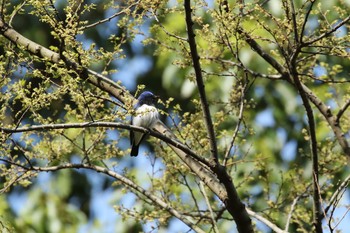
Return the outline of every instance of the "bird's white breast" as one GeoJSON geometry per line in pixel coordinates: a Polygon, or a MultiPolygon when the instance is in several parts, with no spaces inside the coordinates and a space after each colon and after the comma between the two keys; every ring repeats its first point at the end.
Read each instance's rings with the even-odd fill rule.
{"type": "Polygon", "coordinates": [[[132,121],[132,123],[133,125],[147,128],[151,128],[152,126],[157,120],[159,116],[157,109],[153,106],[147,105],[144,104],[136,110],[136,117],[135,115],[132,121]]]}

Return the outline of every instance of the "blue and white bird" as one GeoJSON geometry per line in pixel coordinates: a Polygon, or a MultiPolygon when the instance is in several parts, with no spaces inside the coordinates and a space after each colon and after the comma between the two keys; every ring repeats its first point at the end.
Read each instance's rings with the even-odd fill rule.
{"type": "MultiPolygon", "coordinates": [[[[134,105],[135,115],[131,119],[131,125],[147,128],[151,128],[154,123],[158,121],[159,115],[157,108],[156,109],[155,105],[159,97],[148,91],[144,91],[138,98],[138,102],[134,105]]],[[[131,150],[131,156],[138,156],[139,146],[144,137],[145,137],[145,133],[133,131],[131,129],[130,134],[130,142],[132,147],[131,150]]]]}

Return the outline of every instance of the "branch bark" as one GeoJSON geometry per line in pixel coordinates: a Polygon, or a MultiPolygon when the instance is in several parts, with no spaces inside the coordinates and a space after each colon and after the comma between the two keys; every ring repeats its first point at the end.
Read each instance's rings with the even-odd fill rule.
{"type": "Polygon", "coordinates": [[[184,3],[186,19],[187,31],[188,37],[188,41],[190,48],[193,65],[195,71],[195,75],[198,89],[200,97],[202,109],[206,127],[208,133],[212,155],[216,163],[219,164],[218,157],[218,153],[215,134],[208,103],[206,95],[204,82],[203,80],[201,67],[200,62],[200,58],[197,50],[197,46],[193,29],[193,23],[191,14],[192,14],[191,4],[191,0],[185,0],[184,3]]]}
{"type": "MultiPolygon", "coordinates": [[[[45,60],[51,61],[53,63],[62,63],[63,61],[58,53],[52,51],[43,46],[40,45],[23,36],[3,21],[3,20],[0,16],[0,32],[3,36],[16,45],[23,48],[27,51],[45,60]]],[[[125,103],[127,97],[132,97],[125,88],[104,76],[92,70],[85,67],[82,67],[77,63],[70,61],[65,61],[70,68],[74,69],[77,73],[81,74],[82,78],[86,80],[97,87],[107,92],[116,98],[123,103],[125,103]]]]}
{"type": "Polygon", "coordinates": [[[322,215],[320,197],[321,197],[319,187],[319,183],[318,154],[316,133],[315,124],[314,114],[307,95],[304,91],[303,86],[299,79],[297,68],[296,60],[298,55],[300,51],[300,48],[297,48],[293,55],[289,64],[291,75],[293,79],[295,87],[298,91],[301,98],[307,115],[309,128],[309,133],[311,140],[310,144],[311,150],[312,160],[313,176],[313,199],[314,209],[313,211],[314,215],[313,224],[317,233],[323,233],[322,224],[322,215]]]}

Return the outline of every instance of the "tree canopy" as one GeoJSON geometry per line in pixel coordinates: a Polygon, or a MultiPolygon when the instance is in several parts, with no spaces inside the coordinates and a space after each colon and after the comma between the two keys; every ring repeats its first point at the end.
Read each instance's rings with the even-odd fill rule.
{"type": "Polygon", "coordinates": [[[125,1],[99,0],[95,1],[33,0],[15,1],[1,0],[0,5],[0,133],[0,229],[4,232],[194,232],[349,232],[350,191],[348,187],[350,180],[349,112],[350,36],[350,2],[343,0],[249,0],[231,1],[187,0],[179,1],[135,0],[125,1]],[[156,125],[149,129],[129,125],[136,98],[145,89],[162,96],[157,105],[161,116],[156,125]],[[149,135],[136,158],[130,157],[129,130],[144,132],[149,135]],[[108,194],[111,199],[109,205],[119,217],[115,223],[103,223],[96,217],[105,211],[99,204],[108,194]],[[24,206],[15,206],[22,197],[24,206]]]}

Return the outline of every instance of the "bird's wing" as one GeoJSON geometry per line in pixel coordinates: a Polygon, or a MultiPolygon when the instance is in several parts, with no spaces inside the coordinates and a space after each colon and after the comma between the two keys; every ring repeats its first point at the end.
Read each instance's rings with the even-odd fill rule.
{"type": "MultiPolygon", "coordinates": [[[[129,132],[130,136],[129,134],[130,142],[130,144],[133,145],[134,137],[134,132],[135,131],[131,130],[129,132]]],[[[132,124],[132,117],[131,119],[131,123],[129,124],[132,124]]]]}

